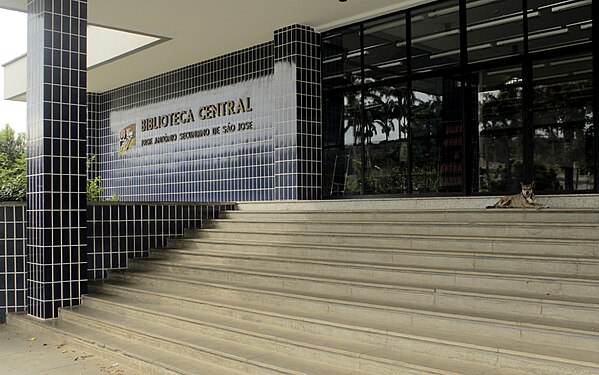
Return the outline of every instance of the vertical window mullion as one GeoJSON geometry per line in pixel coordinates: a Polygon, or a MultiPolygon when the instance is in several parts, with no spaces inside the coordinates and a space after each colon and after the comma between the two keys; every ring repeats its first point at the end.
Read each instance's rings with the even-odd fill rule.
{"type": "Polygon", "coordinates": [[[470,85],[467,79],[468,58],[467,23],[467,17],[466,0],[459,0],[459,21],[460,43],[460,55],[461,93],[462,106],[461,110],[462,114],[462,157],[461,161],[462,171],[461,175],[462,181],[462,195],[469,195],[470,191],[469,166],[475,162],[471,161],[470,144],[471,141],[469,125],[468,107],[470,104],[468,94],[470,85]]]}
{"type": "Polygon", "coordinates": [[[364,25],[362,22],[360,25],[360,83],[361,109],[361,174],[362,178],[360,190],[361,190],[361,195],[365,195],[366,185],[366,149],[365,140],[366,140],[365,133],[366,127],[365,120],[366,122],[365,107],[365,92],[364,83],[365,72],[364,67],[365,63],[364,50],[364,25]]]}
{"type": "MultiPolygon", "coordinates": [[[[598,74],[599,68],[599,52],[597,52],[598,45],[597,39],[599,35],[599,28],[596,26],[592,28],[593,62],[593,86],[594,96],[593,105],[593,127],[594,131],[593,134],[594,138],[593,147],[594,173],[594,191],[599,193],[599,133],[598,128],[599,124],[597,118],[597,112],[599,108],[599,92],[598,94],[599,82],[598,74]]],[[[593,21],[599,19],[599,4],[596,0],[592,5],[592,17],[593,21]]]]}
{"type": "Polygon", "coordinates": [[[408,131],[407,138],[407,171],[406,169],[407,177],[407,193],[412,194],[413,190],[412,169],[413,171],[412,138],[412,77],[411,72],[412,68],[411,59],[411,41],[412,37],[411,20],[411,11],[407,10],[405,14],[406,24],[406,63],[407,85],[406,89],[408,98],[406,103],[407,105],[407,127],[408,131]]]}
{"type": "Polygon", "coordinates": [[[528,0],[523,0],[523,65],[522,69],[523,91],[523,132],[522,153],[523,157],[522,180],[526,183],[531,182],[534,178],[534,140],[533,117],[533,76],[532,61],[529,54],[528,35],[529,31],[528,22],[528,0]]]}

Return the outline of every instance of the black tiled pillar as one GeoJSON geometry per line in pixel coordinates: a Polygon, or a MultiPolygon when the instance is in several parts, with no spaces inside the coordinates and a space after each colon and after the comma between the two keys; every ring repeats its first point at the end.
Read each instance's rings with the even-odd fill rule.
{"type": "Polygon", "coordinates": [[[43,319],[56,318],[58,307],[79,305],[81,294],[86,292],[86,66],[87,0],[28,0],[28,66],[27,99],[28,133],[27,156],[27,211],[28,313],[43,319]]]}
{"type": "Polygon", "coordinates": [[[274,73],[275,97],[274,124],[275,200],[312,200],[319,199],[321,195],[321,132],[322,128],[321,113],[321,82],[320,35],[310,27],[299,25],[294,25],[275,31],[274,51],[275,55],[274,73]]]}

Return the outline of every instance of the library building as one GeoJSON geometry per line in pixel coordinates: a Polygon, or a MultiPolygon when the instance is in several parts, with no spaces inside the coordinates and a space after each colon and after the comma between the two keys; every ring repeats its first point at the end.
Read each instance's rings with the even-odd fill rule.
{"type": "MultiPolygon", "coordinates": [[[[0,0],[0,7],[27,16],[27,53],[4,63],[3,99],[27,102],[27,189],[25,202],[0,202],[0,323],[0,338],[8,330],[47,338],[147,374],[357,374],[599,375],[599,144],[594,113],[599,104],[595,18],[599,4],[590,0],[228,0],[216,1],[180,0],[0,0]],[[87,193],[91,181],[98,185],[99,199],[91,200],[87,193]]],[[[0,365],[24,373],[17,363],[0,361],[0,365]]]]}

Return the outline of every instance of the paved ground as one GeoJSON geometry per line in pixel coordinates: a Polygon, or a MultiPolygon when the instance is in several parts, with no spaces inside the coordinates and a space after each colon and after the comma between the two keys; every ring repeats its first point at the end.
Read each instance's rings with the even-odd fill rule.
{"type": "Polygon", "coordinates": [[[122,375],[143,375],[139,372],[117,363],[110,362],[100,357],[94,356],[67,345],[63,345],[55,341],[42,337],[35,337],[19,332],[9,325],[0,325],[0,375],[105,375],[109,374],[122,375]]]}

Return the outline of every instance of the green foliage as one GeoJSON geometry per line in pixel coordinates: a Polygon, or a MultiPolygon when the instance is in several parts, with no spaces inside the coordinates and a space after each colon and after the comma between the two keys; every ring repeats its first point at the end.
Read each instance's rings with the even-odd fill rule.
{"type": "Polygon", "coordinates": [[[26,170],[25,147],[25,135],[22,133],[16,134],[14,130],[7,124],[0,132],[0,201],[24,201],[26,197],[26,170]]]}
{"type": "MultiPolygon", "coordinates": [[[[101,200],[101,195],[104,189],[102,187],[102,177],[99,175],[91,179],[87,179],[86,189],[87,201],[97,201],[101,200]]],[[[86,162],[87,170],[91,169],[92,163],[96,161],[96,155],[92,155],[86,162]]],[[[104,200],[111,201],[118,201],[119,199],[118,195],[112,195],[104,200]]]]}
{"type": "MultiPolygon", "coordinates": [[[[101,186],[102,179],[99,175],[92,179],[88,178],[86,184],[86,193],[88,201],[99,201],[103,189],[101,186]]],[[[87,170],[91,169],[92,164],[96,159],[96,155],[94,155],[87,159],[86,164],[87,170]]]]}
{"type": "Polygon", "coordinates": [[[95,178],[91,179],[87,179],[86,190],[87,196],[87,200],[90,201],[99,201],[103,188],[99,185],[101,185],[102,180],[101,176],[96,176],[95,178]]]}
{"type": "MultiPolygon", "coordinates": [[[[0,201],[24,201],[26,197],[27,176],[26,175],[25,136],[23,133],[16,134],[14,130],[7,124],[0,132],[0,201]]],[[[93,201],[99,201],[103,190],[102,185],[102,176],[96,176],[95,178],[87,180],[86,191],[88,200],[93,201]]],[[[97,159],[93,155],[87,162],[87,168],[90,169],[92,163],[97,159]]],[[[114,195],[106,200],[113,201],[118,201],[118,196],[114,195]]]]}
{"type": "Polygon", "coordinates": [[[22,158],[25,154],[25,133],[16,133],[7,123],[4,128],[0,130],[0,154],[5,158],[5,162],[9,164],[15,163],[17,159],[22,158]]]}

